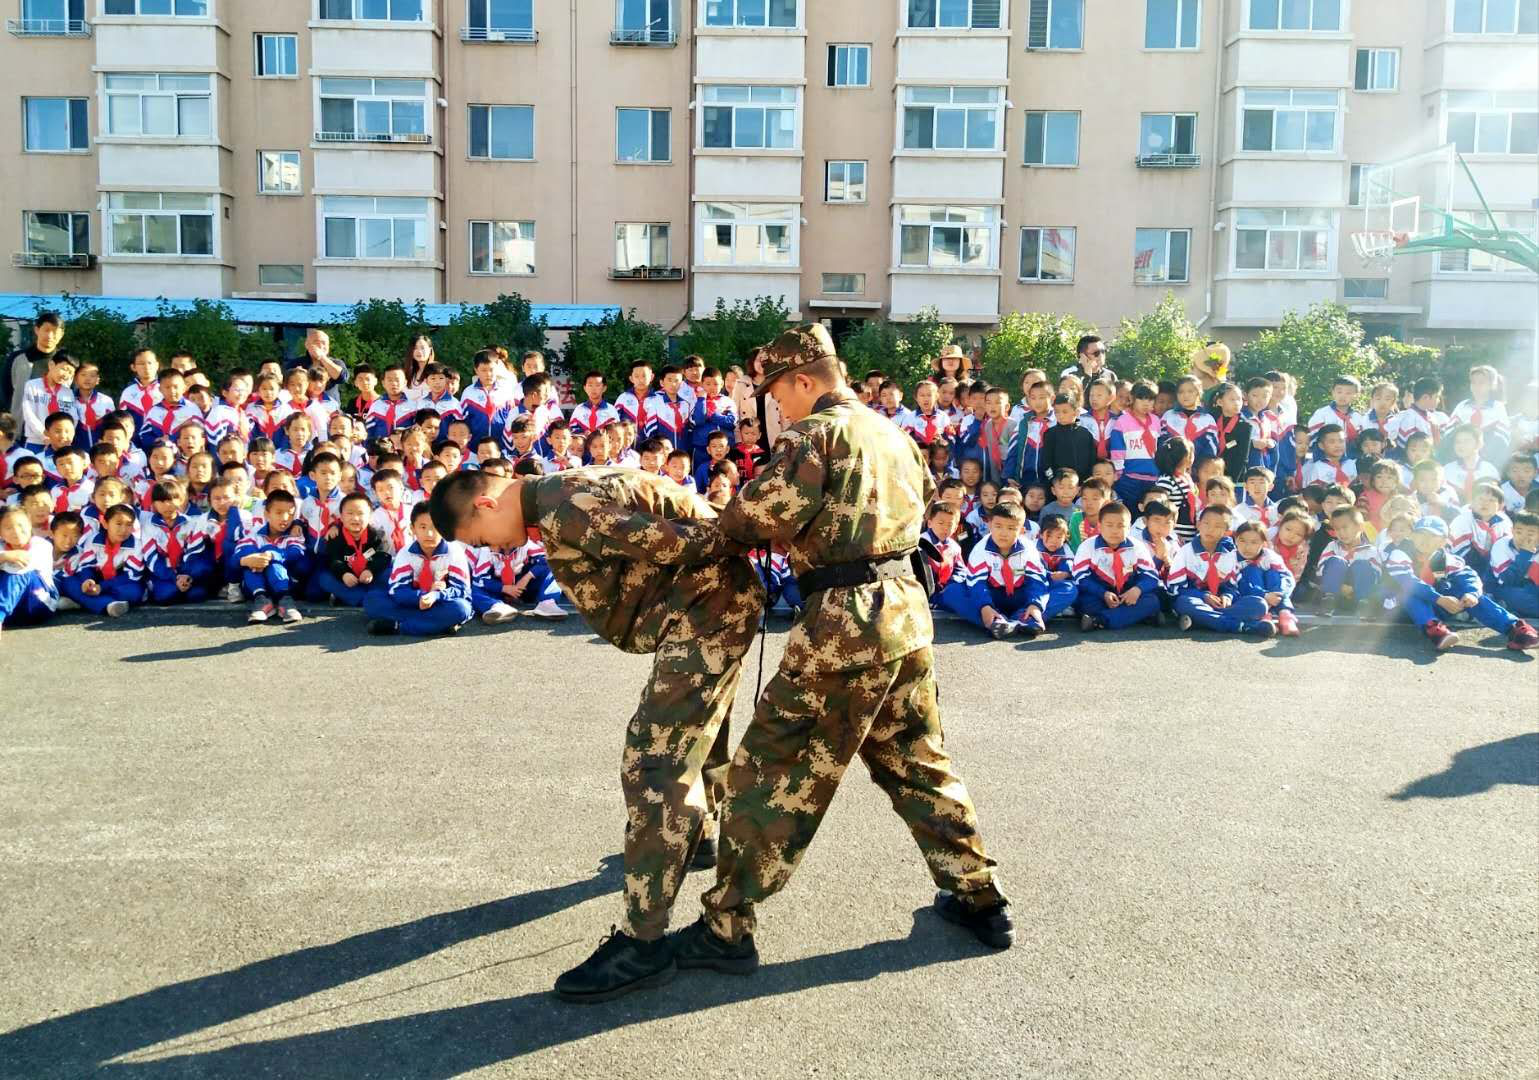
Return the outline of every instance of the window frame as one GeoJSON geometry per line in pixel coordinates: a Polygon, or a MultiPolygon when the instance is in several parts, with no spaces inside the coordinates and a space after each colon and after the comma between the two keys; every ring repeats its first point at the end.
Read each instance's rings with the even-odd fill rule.
{"type": "Polygon", "coordinates": [[[671,108],[644,106],[615,106],[615,163],[625,165],[672,165],[671,149],[672,139],[671,108]],[[647,139],[649,156],[642,158],[626,157],[622,155],[621,136],[621,113],[638,112],[647,114],[647,139]],[[655,156],[657,148],[656,116],[663,114],[667,128],[664,150],[665,156],[660,158],[655,156]]]}
{"type": "MultiPolygon", "coordinates": [[[[1192,241],[1194,229],[1190,228],[1153,226],[1149,227],[1135,227],[1133,270],[1133,282],[1135,286],[1191,284],[1192,241]],[[1165,269],[1165,277],[1139,277],[1138,258],[1140,250],[1139,233],[1164,233],[1162,265],[1165,269]],[[1170,275],[1172,244],[1176,235],[1185,236],[1184,276],[1177,278],[1170,275]]],[[[1159,247],[1149,249],[1158,252],[1159,247]]]]}
{"type": "Polygon", "coordinates": [[[100,89],[102,105],[99,121],[103,128],[102,137],[114,139],[195,142],[210,142],[218,140],[218,104],[216,98],[216,79],[214,73],[192,72],[106,72],[102,74],[100,89]],[[173,133],[144,133],[145,103],[146,98],[169,99],[178,130],[173,133]],[[139,101],[138,111],[140,132],[113,131],[113,98],[135,98],[139,101]],[[183,101],[205,100],[208,120],[207,131],[189,134],[181,130],[183,101]],[[207,79],[208,84],[206,90],[163,89],[162,80],[199,78],[207,79]],[[130,88],[114,88],[109,84],[113,78],[152,78],[156,80],[156,89],[130,88]]]}
{"type": "Polygon", "coordinates": [[[305,271],[304,264],[262,264],[258,263],[258,286],[264,288],[303,288],[305,281],[305,271]],[[274,282],[263,279],[263,271],[268,268],[277,266],[297,268],[300,272],[300,280],[296,282],[274,282]]]}
{"type": "Polygon", "coordinates": [[[699,27],[707,31],[754,30],[769,30],[786,31],[802,29],[804,22],[804,10],[802,0],[760,0],[764,14],[764,22],[752,23],[741,21],[739,14],[748,0],[704,0],[699,5],[699,27]],[[793,20],[788,23],[771,23],[770,18],[773,10],[787,2],[793,4],[793,20]],[[709,21],[712,3],[730,6],[733,14],[727,22],[709,21]]]}
{"type": "Polygon", "coordinates": [[[1354,51],[1353,91],[1357,93],[1384,94],[1398,93],[1400,89],[1401,49],[1397,47],[1356,47],[1354,51]],[[1389,58],[1392,77],[1391,84],[1387,86],[1374,86],[1377,76],[1381,75],[1384,58],[1389,58]],[[1359,76],[1366,74],[1366,85],[1358,85],[1359,76]],[[1364,61],[1365,57],[1367,62],[1365,71],[1364,61]]]}
{"type": "Polygon", "coordinates": [[[437,113],[429,79],[356,76],[322,75],[314,78],[315,93],[316,141],[323,144],[355,142],[372,143],[409,143],[432,144],[436,137],[434,118],[437,113]],[[325,128],[325,102],[329,101],[352,101],[352,131],[331,131],[325,128]],[[384,133],[370,133],[360,123],[360,103],[385,103],[389,114],[389,131],[384,133]],[[396,106],[399,102],[420,104],[422,112],[422,130],[418,132],[395,130],[396,106]],[[411,97],[403,92],[381,92],[378,85],[382,83],[404,82],[421,83],[422,98],[411,97]],[[326,82],[371,82],[369,94],[334,90],[328,93],[324,86],[326,82]]]}
{"type": "Polygon", "coordinates": [[[22,234],[24,254],[69,257],[94,254],[90,251],[91,232],[89,211],[75,211],[23,210],[23,223],[22,234]],[[51,252],[34,249],[32,238],[32,229],[33,219],[41,215],[58,216],[68,218],[68,232],[70,250],[66,252],[51,252]],[[77,226],[83,218],[85,237],[85,250],[76,250],[77,226]]]}
{"type": "Polygon", "coordinates": [[[1270,87],[1242,87],[1237,116],[1236,145],[1240,154],[1271,155],[1340,156],[1345,128],[1343,119],[1344,109],[1341,91],[1333,89],[1270,87]],[[1271,114],[1270,131],[1270,147],[1264,150],[1245,146],[1247,116],[1253,113],[1267,112],[1271,114]],[[1278,113],[1300,114],[1304,140],[1302,148],[1277,148],[1278,126],[1278,113]],[[1309,146],[1311,117],[1328,113],[1332,118],[1332,138],[1330,148],[1312,150],[1309,146]],[[1328,109],[1320,104],[1303,103],[1295,105],[1293,97],[1300,94],[1333,94],[1336,100],[1335,105],[1328,109]],[[1248,104],[1250,94],[1273,94],[1288,93],[1291,101],[1285,105],[1270,103],[1248,104]]]}
{"type": "Polygon", "coordinates": [[[22,118],[21,129],[23,153],[40,154],[89,154],[91,150],[91,134],[89,99],[82,97],[61,97],[49,95],[25,95],[21,97],[22,118]],[[66,146],[59,148],[40,148],[29,145],[33,130],[30,103],[36,101],[64,102],[65,138],[66,146]]]}
{"type": "Polygon", "coordinates": [[[644,269],[668,268],[673,267],[671,222],[656,222],[616,221],[615,226],[615,244],[612,270],[624,272],[632,272],[644,269]],[[620,253],[629,240],[622,236],[621,230],[636,227],[644,230],[642,241],[650,255],[655,253],[655,247],[659,239],[654,230],[661,229],[666,231],[666,235],[660,239],[666,249],[663,262],[648,262],[640,264],[621,265],[620,253]]]}
{"type": "Polygon", "coordinates": [[[1489,30],[1489,14],[1494,0],[1473,0],[1480,5],[1480,30],[1458,29],[1460,0],[1453,0],[1448,6],[1448,13],[1445,30],[1449,35],[1458,35],[1463,38],[1484,37],[1496,37],[1500,38],[1532,36],[1539,32],[1539,0],[1510,0],[1513,13],[1512,25],[1514,30],[1489,30]],[[1534,26],[1530,29],[1523,29],[1525,8],[1534,26]]]}
{"type": "Polygon", "coordinates": [[[100,0],[98,17],[113,19],[147,18],[164,19],[212,19],[216,17],[215,0],[167,0],[173,10],[160,13],[154,12],[146,13],[140,10],[145,0],[126,0],[136,9],[131,12],[109,12],[107,8],[110,0],[100,0]],[[197,14],[184,14],[176,11],[177,7],[183,3],[201,3],[204,10],[197,14]]]}
{"type": "Polygon", "coordinates": [[[436,223],[430,198],[417,196],[323,195],[316,200],[319,226],[318,249],[320,258],[328,262],[355,263],[369,262],[412,263],[432,262],[434,258],[433,236],[436,231],[436,223]],[[417,216],[380,210],[377,203],[382,199],[390,202],[411,201],[422,204],[423,249],[421,254],[397,256],[393,253],[396,241],[395,226],[398,221],[418,221],[417,216]],[[357,253],[367,248],[367,239],[363,231],[365,221],[387,221],[391,223],[392,255],[385,257],[357,253]],[[353,221],[353,255],[333,255],[329,249],[329,221],[353,221]],[[374,202],[373,212],[360,213],[357,207],[337,207],[329,210],[328,203],[335,199],[367,199],[374,202]]]}
{"type": "Polygon", "coordinates": [[[1086,26],[1084,0],[1027,0],[1025,37],[1027,51],[1083,51],[1086,26]],[[1055,37],[1056,21],[1054,17],[1060,5],[1071,8],[1075,11],[1077,26],[1077,38],[1075,44],[1057,44],[1055,37]],[[1033,14],[1039,4],[1045,8],[1046,14],[1039,43],[1034,43],[1037,28],[1033,14]]]}
{"type": "Polygon", "coordinates": [[[1290,0],[1247,0],[1242,28],[1244,32],[1258,33],[1317,34],[1344,33],[1343,27],[1350,27],[1351,13],[1349,7],[1351,0],[1303,0],[1310,5],[1309,27],[1286,27],[1282,25],[1285,4],[1290,0]],[[1337,15],[1336,26],[1329,28],[1316,28],[1317,5],[1335,3],[1337,15]],[[1255,25],[1256,12],[1263,3],[1275,8],[1277,25],[1268,27],[1255,25]]]}
{"type": "Polygon", "coordinates": [[[1359,277],[1343,276],[1342,299],[1346,302],[1362,302],[1387,301],[1390,281],[1389,277],[1359,277]],[[1353,282],[1375,282],[1383,285],[1383,291],[1381,295],[1373,295],[1363,294],[1353,295],[1349,289],[1349,285],[1353,282]]]}
{"type": "Polygon", "coordinates": [[[1347,208],[1360,209],[1366,207],[1362,195],[1362,181],[1367,171],[1378,167],[1380,163],[1372,162],[1354,162],[1349,164],[1349,184],[1346,204],[1347,208]]]}
{"type": "Polygon", "coordinates": [[[107,192],[106,196],[107,206],[104,212],[104,257],[131,259],[193,259],[214,261],[219,258],[221,236],[219,226],[219,196],[215,193],[187,192],[107,192]],[[149,230],[147,219],[151,217],[174,217],[176,221],[177,252],[152,252],[145,250],[134,252],[116,250],[120,221],[130,217],[141,219],[141,239],[145,248],[149,246],[149,230]],[[207,217],[209,222],[209,251],[205,253],[187,253],[182,250],[185,237],[183,219],[207,217]],[[167,195],[178,198],[201,196],[209,200],[207,211],[182,208],[165,209],[164,202],[167,195]],[[153,209],[145,207],[113,207],[112,200],[127,195],[142,199],[152,194],[161,201],[161,205],[153,209]]]}
{"type": "Polygon", "coordinates": [[[1080,162],[1082,115],[1079,110],[1049,110],[1033,109],[1023,111],[1024,134],[1023,139],[1023,165],[1034,168],[1079,168],[1080,162]],[[1074,152],[1072,161],[1047,161],[1047,149],[1050,144],[1049,129],[1052,117],[1074,117],[1074,152]],[[1040,145],[1041,160],[1032,160],[1030,156],[1034,148],[1031,130],[1033,117],[1041,117],[1040,145]]]}
{"type": "Polygon", "coordinates": [[[1002,216],[1002,208],[996,205],[969,205],[959,201],[950,204],[898,203],[894,209],[896,225],[896,265],[899,269],[938,273],[961,270],[970,272],[997,273],[999,269],[1002,216]],[[926,262],[905,262],[907,231],[923,228],[928,232],[925,248],[926,262]],[[936,262],[938,230],[957,232],[957,263],[936,262]],[[970,233],[982,232],[987,236],[988,248],[982,260],[968,261],[966,254],[970,233]],[[961,216],[952,221],[952,213],[960,215],[982,213],[985,219],[981,223],[961,216]],[[925,220],[905,216],[911,210],[924,210],[931,216],[925,220]],[[937,209],[946,215],[943,220],[934,220],[933,215],[937,209]]]}
{"type": "Polygon", "coordinates": [[[511,41],[537,41],[537,33],[534,26],[535,6],[536,0],[530,0],[530,18],[527,26],[504,25],[494,25],[492,4],[493,0],[484,0],[486,13],[484,23],[478,25],[474,16],[474,5],[477,0],[464,0],[465,18],[465,32],[470,35],[471,40],[508,40],[508,38],[496,39],[489,37],[493,34],[512,35],[511,41]]]}
{"type": "Polygon", "coordinates": [[[1140,116],[1137,156],[1139,161],[1155,161],[1164,159],[1198,158],[1198,128],[1199,112],[1142,112],[1140,116]],[[1170,123],[1169,149],[1162,151],[1151,150],[1145,144],[1145,133],[1147,122],[1160,118],[1168,118],[1170,123]],[[1190,148],[1184,151],[1178,148],[1180,121],[1190,118],[1190,148]]]}
{"type": "Polygon", "coordinates": [[[799,204],[768,201],[751,203],[726,200],[706,200],[696,204],[695,212],[695,262],[698,268],[707,272],[724,268],[751,268],[782,272],[800,272],[800,254],[801,208],[799,204]],[[768,228],[781,227],[786,228],[787,256],[786,261],[744,261],[737,258],[742,230],[752,228],[759,229],[757,248],[760,255],[775,249],[769,240],[768,228]],[[706,236],[708,229],[731,228],[731,261],[712,261],[707,259],[706,236]],[[747,215],[728,218],[710,216],[712,206],[739,207],[748,209],[747,215]],[[769,216],[773,211],[779,216],[769,216]]]}
{"type": "Polygon", "coordinates": [[[866,295],[866,289],[867,275],[863,272],[820,272],[820,295],[830,297],[862,297],[866,295]],[[828,288],[828,280],[832,277],[845,277],[855,279],[858,285],[858,289],[847,291],[841,291],[828,288]]]}
{"type": "MultiPolygon", "coordinates": [[[[400,19],[391,17],[379,18],[360,14],[360,6],[366,0],[346,0],[350,12],[347,16],[325,15],[328,3],[339,3],[343,0],[315,0],[312,15],[313,21],[321,23],[362,23],[378,25],[415,26],[431,26],[431,0],[399,0],[406,3],[416,2],[420,14],[418,18],[410,19],[400,19]]],[[[385,0],[387,9],[395,4],[398,0],[385,0]]]]}
{"type": "MultiPolygon", "coordinates": [[[[258,194],[289,197],[303,195],[303,183],[302,176],[303,160],[300,150],[265,150],[259,149],[257,153],[258,159],[258,194]],[[275,155],[282,159],[292,157],[296,179],[295,187],[291,190],[279,188],[273,189],[266,188],[267,166],[268,155],[275,155]]],[[[285,162],[280,160],[280,171],[285,162]]]]}
{"type": "Polygon", "coordinates": [[[1277,207],[1255,208],[1234,208],[1231,214],[1231,231],[1233,235],[1229,268],[1232,273],[1257,277],[1272,277],[1280,275],[1309,275],[1325,277],[1335,276],[1339,260],[1338,237],[1340,230],[1340,215],[1328,208],[1314,207],[1277,207]],[[1328,216],[1327,224],[1320,225],[1284,224],[1274,226],[1269,223],[1262,229],[1242,227],[1239,216],[1245,213],[1318,213],[1328,216]],[[1240,233],[1262,231],[1264,239],[1262,267],[1240,267],[1240,233]],[[1272,235],[1293,232],[1297,237],[1294,243],[1296,265],[1292,268],[1269,265],[1273,248],[1272,235]],[[1304,232],[1324,234],[1325,242],[1324,265],[1318,268],[1303,268],[1304,232]]]}
{"type": "Polygon", "coordinates": [[[802,108],[804,99],[800,86],[779,84],[757,85],[727,82],[700,85],[696,107],[696,151],[719,151],[737,154],[764,152],[800,151],[802,147],[802,108]],[[727,146],[707,145],[706,140],[708,113],[724,109],[730,112],[730,140],[727,146]],[[738,145],[737,140],[742,129],[737,116],[742,111],[764,113],[761,129],[762,141],[760,145],[738,145]],[[772,126],[770,113],[790,112],[792,119],[792,142],[788,145],[768,145],[772,126]],[[710,95],[726,89],[748,91],[749,100],[711,100],[710,95]],[[775,90],[783,96],[777,101],[754,101],[752,95],[755,90],[775,90]],[[789,102],[784,99],[786,92],[792,96],[789,102]]]}
{"type": "Polygon", "coordinates": [[[62,17],[55,18],[52,14],[40,15],[35,12],[28,14],[29,4],[39,0],[20,0],[20,31],[27,35],[50,36],[83,36],[89,33],[85,0],[51,0],[62,8],[62,17]],[[71,17],[77,13],[79,17],[71,17]]]}
{"type": "Polygon", "coordinates": [[[860,159],[825,159],[824,182],[824,203],[831,205],[863,205],[869,202],[869,161],[860,159]],[[834,199],[831,195],[833,181],[832,176],[835,166],[843,166],[845,174],[841,182],[848,192],[856,182],[850,179],[849,172],[851,166],[859,166],[860,172],[859,189],[861,195],[857,198],[849,197],[834,199]]]}
{"type": "Polygon", "coordinates": [[[1017,271],[1017,282],[1036,285],[1073,285],[1077,269],[1077,226],[1020,226],[1018,232],[1017,271]],[[1068,277],[1042,277],[1042,235],[1049,231],[1057,233],[1061,237],[1066,234],[1070,241],[1069,268],[1068,277]],[[1028,233],[1036,234],[1037,265],[1036,274],[1030,277],[1025,274],[1024,259],[1026,248],[1026,238],[1028,233]]]}
{"type": "MultiPolygon", "coordinates": [[[[827,88],[840,90],[855,89],[869,89],[871,85],[871,66],[872,46],[868,43],[841,43],[828,43],[827,88]],[[855,54],[864,53],[864,80],[857,82],[837,82],[838,55],[841,49],[855,54]]],[[[848,62],[845,69],[849,69],[848,62]]]]}
{"type": "Polygon", "coordinates": [[[898,143],[900,153],[942,156],[964,156],[1004,153],[1005,89],[1000,86],[967,86],[920,84],[904,84],[898,96],[898,143]],[[972,126],[972,113],[991,113],[994,136],[993,144],[986,147],[974,147],[966,145],[972,126]],[[961,112],[962,146],[937,146],[943,113],[961,112]],[[909,146],[909,112],[930,112],[929,129],[929,146],[909,146]],[[910,100],[916,92],[946,90],[949,96],[946,102],[910,100]],[[988,92],[995,95],[992,101],[957,101],[956,96],[958,90],[966,92],[988,92]]]}
{"type": "Polygon", "coordinates": [[[468,219],[467,224],[467,258],[468,274],[479,277],[534,277],[538,275],[538,235],[536,220],[492,219],[468,219]],[[497,226],[517,225],[520,232],[518,240],[528,240],[532,257],[529,270],[496,269],[496,232],[497,226]],[[476,269],[476,226],[486,226],[486,248],[488,260],[486,269],[476,269]],[[524,237],[525,226],[529,235],[524,237]]]}
{"type": "Polygon", "coordinates": [[[902,30],[935,31],[954,33],[982,30],[1008,30],[1009,0],[991,0],[998,19],[994,25],[977,25],[978,9],[978,0],[960,0],[967,8],[965,23],[941,23],[946,0],[932,0],[931,6],[935,20],[928,24],[914,22],[915,0],[903,0],[902,30]]]}
{"type": "Polygon", "coordinates": [[[627,26],[625,22],[626,0],[615,0],[614,33],[622,36],[626,43],[661,43],[672,42],[676,39],[674,3],[670,0],[643,0],[644,7],[650,14],[659,3],[666,13],[666,25],[660,27],[650,19],[642,26],[627,26]]]}
{"type": "Polygon", "coordinates": [[[466,132],[466,160],[474,162],[496,162],[531,163],[537,161],[536,107],[531,104],[505,104],[471,103],[466,106],[467,127],[466,132]],[[529,117],[529,157],[499,156],[492,154],[492,135],[493,109],[527,110],[529,117]],[[474,153],[476,116],[477,109],[485,111],[486,134],[485,139],[487,154],[481,155],[474,153]]]}
{"type": "Polygon", "coordinates": [[[1150,45],[1151,16],[1153,0],[1145,0],[1145,33],[1143,47],[1144,51],[1159,52],[1191,52],[1200,51],[1202,46],[1202,0],[1170,0],[1175,6],[1174,45],[1150,45]],[[1186,22],[1183,17],[1189,7],[1194,8],[1196,13],[1191,22],[1191,26],[1194,36],[1191,44],[1182,44],[1182,35],[1186,22]]]}
{"type": "Polygon", "coordinates": [[[1539,150],[1539,134],[1535,136],[1535,150],[1513,150],[1514,119],[1519,116],[1536,117],[1526,125],[1539,133],[1539,103],[1525,92],[1479,91],[1445,91],[1442,98],[1444,143],[1453,143],[1463,156],[1533,157],[1539,150]],[[1502,117],[1505,130],[1503,150],[1482,149],[1482,119],[1502,117]],[[1471,117],[1470,141],[1467,146],[1461,146],[1463,132],[1456,135],[1454,127],[1456,117],[1471,117]],[[1489,103],[1474,103],[1473,98],[1485,98],[1489,103]],[[1510,99],[1505,103],[1498,103],[1502,97],[1510,99]],[[1456,105],[1454,98],[1461,99],[1456,105]]]}
{"type": "Polygon", "coordinates": [[[298,35],[293,33],[275,32],[259,32],[253,32],[254,56],[253,78],[262,79],[299,79],[298,63],[298,35]],[[292,41],[293,72],[272,72],[264,71],[263,44],[268,39],[292,41]]]}

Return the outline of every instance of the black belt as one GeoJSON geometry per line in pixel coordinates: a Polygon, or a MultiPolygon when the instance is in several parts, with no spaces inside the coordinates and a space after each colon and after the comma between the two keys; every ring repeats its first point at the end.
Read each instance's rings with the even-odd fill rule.
{"type": "Polygon", "coordinates": [[[914,578],[914,569],[910,552],[898,555],[816,568],[796,578],[797,585],[804,603],[812,594],[833,588],[854,587],[891,579],[914,578]]]}

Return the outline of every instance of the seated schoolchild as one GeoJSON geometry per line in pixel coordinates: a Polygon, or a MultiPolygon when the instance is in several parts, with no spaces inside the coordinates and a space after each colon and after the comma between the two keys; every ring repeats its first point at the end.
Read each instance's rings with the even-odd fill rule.
{"type": "Polygon", "coordinates": [[[1539,634],[1527,623],[1484,594],[1479,578],[1458,555],[1447,549],[1448,527],[1439,517],[1427,516],[1418,521],[1409,541],[1392,550],[1387,567],[1389,578],[1401,591],[1401,607],[1411,622],[1421,628],[1439,652],[1459,644],[1459,636],[1448,627],[1444,619],[1464,613],[1481,625],[1505,633],[1509,650],[1539,649],[1539,634]]]}
{"type": "Polygon", "coordinates": [[[1098,533],[1083,541],[1075,555],[1076,608],[1080,612],[1081,630],[1120,629],[1143,622],[1156,622],[1160,613],[1160,585],[1151,551],[1140,541],[1130,536],[1132,519],[1130,509],[1118,502],[1109,502],[1099,510],[1098,533]]]}
{"type": "Polygon", "coordinates": [[[1234,531],[1234,541],[1241,563],[1237,584],[1240,597],[1260,597],[1266,603],[1267,613],[1266,618],[1273,621],[1282,636],[1298,636],[1299,629],[1292,603],[1294,577],[1280,555],[1267,545],[1266,531],[1258,521],[1242,522],[1234,531]]]}
{"type": "Polygon", "coordinates": [[[363,605],[370,620],[367,632],[377,635],[404,634],[416,636],[455,633],[474,616],[471,594],[471,573],[464,545],[443,539],[434,527],[427,503],[420,503],[412,508],[410,520],[411,542],[396,554],[385,590],[370,590],[363,605]]]}

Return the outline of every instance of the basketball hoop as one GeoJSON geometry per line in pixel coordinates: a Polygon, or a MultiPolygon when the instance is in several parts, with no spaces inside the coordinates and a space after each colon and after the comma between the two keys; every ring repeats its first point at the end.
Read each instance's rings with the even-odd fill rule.
{"type": "Polygon", "coordinates": [[[1385,230],[1366,230],[1350,233],[1350,238],[1357,256],[1368,264],[1386,265],[1391,261],[1396,250],[1406,245],[1409,241],[1409,233],[1385,230]]]}

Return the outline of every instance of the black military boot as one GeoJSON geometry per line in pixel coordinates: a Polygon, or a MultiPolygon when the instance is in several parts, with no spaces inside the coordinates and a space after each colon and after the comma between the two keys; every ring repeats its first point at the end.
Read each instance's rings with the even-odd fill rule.
{"type": "Polygon", "coordinates": [[[645,943],[614,928],[589,958],[557,979],[554,988],[558,997],[569,1002],[592,1003],[607,1001],[635,991],[665,985],[675,978],[678,970],[667,937],[645,943]]]}
{"type": "Polygon", "coordinates": [[[714,869],[717,864],[719,851],[718,840],[714,837],[702,837],[696,847],[689,865],[690,870],[705,870],[714,869]]]}
{"type": "Polygon", "coordinates": [[[695,923],[669,936],[675,960],[679,969],[706,969],[733,975],[748,975],[756,971],[759,963],[759,956],[751,935],[734,944],[719,937],[710,928],[702,917],[695,923]]]}
{"type": "Polygon", "coordinates": [[[955,894],[941,891],[937,896],[934,905],[937,914],[947,921],[968,929],[984,944],[997,949],[1008,949],[1013,942],[1014,926],[1008,900],[1003,900],[992,906],[977,910],[970,909],[959,900],[955,894]]]}

